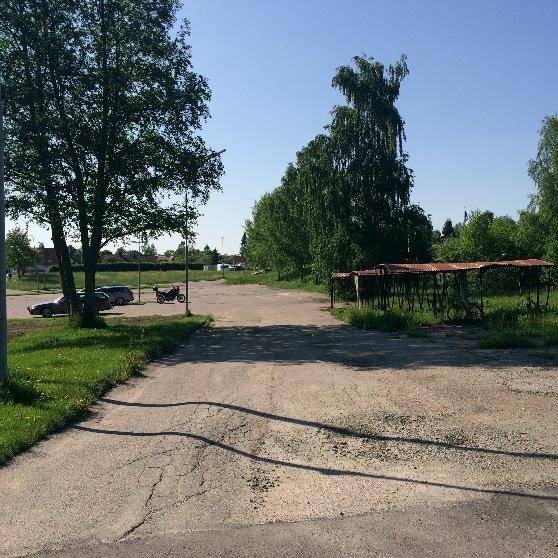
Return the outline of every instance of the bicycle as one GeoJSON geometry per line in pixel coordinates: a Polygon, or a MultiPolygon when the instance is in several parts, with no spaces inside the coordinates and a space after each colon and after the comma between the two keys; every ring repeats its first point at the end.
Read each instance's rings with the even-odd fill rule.
{"type": "Polygon", "coordinates": [[[480,320],[482,317],[481,306],[475,300],[468,302],[458,299],[447,308],[447,316],[448,320],[457,321],[463,321],[463,319],[470,321],[480,320]]]}

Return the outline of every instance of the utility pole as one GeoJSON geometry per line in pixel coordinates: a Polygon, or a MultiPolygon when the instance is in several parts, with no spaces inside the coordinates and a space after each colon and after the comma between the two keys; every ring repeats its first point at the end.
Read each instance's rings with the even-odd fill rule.
{"type": "Polygon", "coordinates": [[[141,303],[141,239],[138,235],[138,257],[137,255],[138,263],[138,303],[141,303]]]}
{"type": "Polygon", "coordinates": [[[190,314],[189,309],[189,251],[188,242],[189,238],[188,229],[188,190],[186,187],[185,194],[185,207],[186,211],[185,222],[185,231],[184,248],[185,270],[185,315],[187,318],[190,314]]]}
{"type": "Polygon", "coordinates": [[[225,278],[224,265],[224,260],[223,256],[224,252],[224,236],[221,236],[222,242],[222,249],[221,256],[222,264],[221,262],[222,270],[222,275],[223,279],[225,278]]]}
{"type": "Polygon", "coordinates": [[[4,383],[8,381],[7,358],[7,324],[6,301],[6,269],[5,246],[5,202],[4,179],[4,140],[3,117],[4,112],[2,94],[2,85],[0,81],[0,382],[4,383]]]}
{"type": "Polygon", "coordinates": [[[38,266],[38,247],[34,249],[35,255],[36,278],[37,280],[37,294],[41,293],[40,292],[40,282],[38,266]]]}

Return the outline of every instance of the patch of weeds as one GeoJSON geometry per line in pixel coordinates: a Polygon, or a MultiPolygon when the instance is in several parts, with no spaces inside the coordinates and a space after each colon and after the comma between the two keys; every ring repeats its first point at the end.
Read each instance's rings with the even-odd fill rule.
{"type": "Polygon", "coordinates": [[[356,308],[352,306],[342,308],[336,308],[331,311],[332,315],[356,327],[367,330],[376,330],[388,333],[397,334],[401,333],[411,337],[427,339],[429,337],[427,333],[422,330],[418,329],[418,326],[431,325],[430,320],[425,319],[424,315],[391,310],[383,311],[373,308],[356,308]]]}
{"type": "Polygon", "coordinates": [[[148,358],[135,352],[127,352],[124,357],[123,371],[130,375],[138,375],[148,362],[148,358]]]}
{"type": "Polygon", "coordinates": [[[529,348],[534,346],[532,340],[526,335],[522,333],[513,331],[509,331],[492,336],[485,337],[477,341],[477,347],[481,349],[502,349],[525,348],[529,348]]]}
{"type": "Polygon", "coordinates": [[[405,331],[406,335],[410,337],[416,338],[427,339],[431,340],[430,336],[423,330],[416,328],[414,329],[409,329],[405,331]]]}

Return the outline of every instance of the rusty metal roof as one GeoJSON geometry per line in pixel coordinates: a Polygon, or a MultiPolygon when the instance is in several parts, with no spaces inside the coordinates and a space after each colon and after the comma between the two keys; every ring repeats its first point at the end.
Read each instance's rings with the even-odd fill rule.
{"type": "Polygon", "coordinates": [[[381,275],[384,273],[383,269],[377,268],[374,269],[353,271],[352,273],[353,275],[362,276],[368,276],[381,275]]]}
{"type": "Polygon", "coordinates": [[[388,273],[442,273],[486,269],[497,267],[527,267],[548,268],[553,266],[553,263],[536,259],[527,259],[523,260],[515,260],[492,262],[467,262],[445,263],[407,264],[380,264],[380,268],[385,270],[388,273]]]}
{"type": "Polygon", "coordinates": [[[386,273],[392,274],[407,273],[448,273],[460,271],[487,269],[498,267],[539,268],[549,268],[555,266],[552,262],[536,259],[526,259],[522,260],[513,260],[493,262],[467,262],[445,263],[389,263],[380,264],[377,268],[366,270],[359,270],[351,272],[336,272],[331,274],[331,278],[345,278],[351,275],[362,276],[374,276],[386,273]]]}
{"type": "Polygon", "coordinates": [[[348,278],[352,276],[352,273],[350,272],[332,272],[330,276],[331,276],[332,279],[337,279],[348,278]]]}

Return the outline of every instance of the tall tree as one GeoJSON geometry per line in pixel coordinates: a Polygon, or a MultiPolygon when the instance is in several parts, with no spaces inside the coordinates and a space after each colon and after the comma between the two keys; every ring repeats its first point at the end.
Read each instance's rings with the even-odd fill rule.
{"type": "Polygon", "coordinates": [[[536,158],[529,163],[529,174],[537,186],[537,191],[531,201],[531,211],[538,213],[542,228],[541,232],[546,238],[545,246],[546,256],[554,261],[558,261],[558,116],[554,115],[545,118],[542,125],[536,158]]]}
{"type": "Polygon", "coordinates": [[[241,238],[240,247],[240,256],[245,257],[246,257],[247,243],[247,235],[245,230],[241,238]]]}
{"type": "Polygon", "coordinates": [[[92,309],[96,268],[101,248],[118,239],[147,232],[154,237],[166,231],[182,232],[187,212],[191,223],[196,214],[192,209],[171,201],[170,194],[182,194],[188,184],[190,200],[206,201],[212,188],[217,188],[222,169],[221,160],[207,157],[209,152],[198,132],[208,115],[209,86],[204,78],[192,71],[187,22],[175,22],[179,3],[175,0],[0,0],[0,73],[6,81],[6,172],[9,209],[12,215],[26,215],[42,225],[49,225],[60,268],[63,292],[70,302],[70,314],[79,311],[68,246],[68,238],[80,238],[85,275],[86,309],[92,309]]]}
{"type": "Polygon", "coordinates": [[[147,243],[142,246],[142,254],[145,255],[152,256],[156,256],[157,254],[157,250],[154,244],[153,243],[149,244],[147,243]]]}
{"type": "Polygon", "coordinates": [[[345,96],[346,104],[333,107],[331,123],[326,127],[326,133],[318,135],[297,153],[296,164],[289,166],[280,186],[257,202],[252,217],[246,227],[248,251],[252,260],[268,263],[279,270],[283,266],[300,272],[309,262],[317,280],[323,280],[332,270],[348,270],[374,266],[381,262],[398,261],[417,261],[429,259],[432,231],[429,217],[417,206],[411,204],[412,172],[406,165],[408,157],[403,148],[404,124],[396,106],[400,86],[408,71],[405,57],[388,67],[368,57],[354,57],[354,65],[337,68],[332,84],[345,96]]]}
{"type": "Polygon", "coordinates": [[[442,236],[445,238],[455,237],[456,236],[454,227],[451,219],[448,218],[444,223],[442,230],[442,236]]]}

